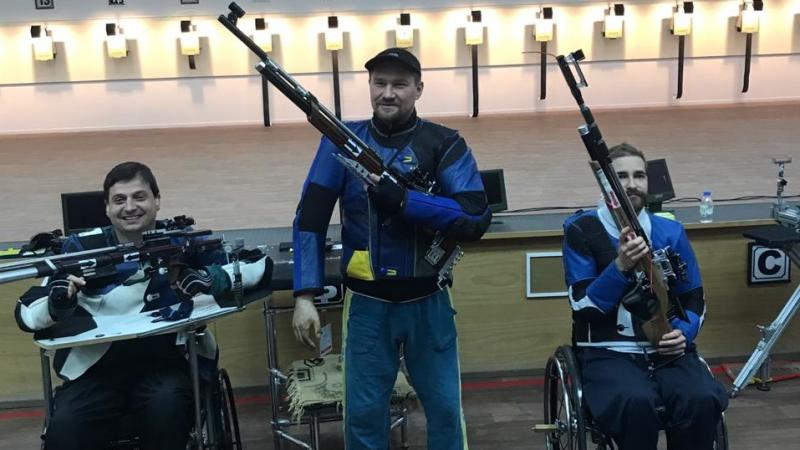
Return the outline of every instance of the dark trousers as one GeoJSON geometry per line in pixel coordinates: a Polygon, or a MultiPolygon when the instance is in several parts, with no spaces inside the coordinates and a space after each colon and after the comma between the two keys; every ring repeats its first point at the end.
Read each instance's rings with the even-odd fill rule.
{"type": "Polygon", "coordinates": [[[603,432],[611,436],[622,450],[653,450],[657,448],[659,430],[663,427],[666,431],[669,450],[712,450],[716,428],[722,413],[727,407],[728,397],[724,388],[712,375],[692,348],[681,358],[663,357],[658,355],[628,354],[593,348],[581,348],[577,353],[582,372],[584,398],[597,424],[603,432]]]}
{"type": "Polygon", "coordinates": [[[64,383],[56,392],[53,413],[46,431],[45,446],[48,450],[82,450],[107,449],[109,442],[131,432],[141,437],[142,450],[173,450],[185,448],[192,425],[192,392],[187,362],[172,343],[171,347],[145,349],[138,344],[113,346],[108,353],[93,367],[78,379],[64,383]],[[122,419],[131,415],[133,420],[125,420],[126,424],[132,425],[133,430],[124,430],[122,419]]]}

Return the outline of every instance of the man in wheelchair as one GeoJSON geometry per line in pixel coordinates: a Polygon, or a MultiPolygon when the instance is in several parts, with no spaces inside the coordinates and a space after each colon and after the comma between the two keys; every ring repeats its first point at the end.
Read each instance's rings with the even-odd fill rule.
{"type": "MultiPolygon", "coordinates": [[[[97,344],[56,351],[54,368],[64,383],[57,391],[44,439],[47,450],[80,450],[105,449],[117,436],[120,420],[133,414],[141,449],[179,450],[185,448],[193,422],[192,388],[186,354],[173,333],[146,338],[97,344]]],[[[162,271],[144,271],[141,263],[127,262],[117,265],[109,275],[89,280],[74,275],[53,277],[47,287],[31,288],[17,303],[15,315],[20,329],[31,332],[43,330],[78,317],[135,314],[144,311],[168,311],[162,308],[178,304],[191,304],[191,298],[202,293],[216,295],[230,291],[233,284],[233,269],[225,264],[225,254],[218,250],[204,250],[180,265],[172,276],[162,271]]],[[[61,250],[68,253],[142,241],[144,232],[161,227],[156,218],[161,198],[155,177],[147,166],[136,161],[116,165],[107,175],[103,184],[107,215],[113,225],[70,236],[61,250]]],[[[264,275],[268,262],[265,257],[241,265],[242,281],[244,288],[254,286],[264,275]]],[[[211,333],[205,332],[199,346],[201,367],[216,368],[217,349],[211,333]]]]}
{"type": "Polygon", "coordinates": [[[611,149],[610,156],[621,182],[639,216],[639,220],[655,250],[669,246],[679,253],[686,266],[686,278],[675,283],[670,292],[676,307],[681,307],[685,313],[670,318],[671,332],[664,334],[658,345],[652,345],[641,330],[642,318],[649,318],[647,299],[626,296],[636,286],[630,271],[650,250],[642,238],[627,240],[628,229],[619,230],[604,203],[594,210],[580,211],[565,221],[563,255],[573,320],[573,342],[583,381],[583,397],[599,429],[611,437],[622,450],[645,450],[657,448],[659,429],[665,427],[669,449],[712,449],[717,425],[727,405],[727,395],[721,384],[716,381],[697,354],[694,342],[705,316],[704,294],[698,265],[682,225],[678,222],[652,215],[645,210],[648,182],[644,154],[628,144],[621,144],[611,149]]]}

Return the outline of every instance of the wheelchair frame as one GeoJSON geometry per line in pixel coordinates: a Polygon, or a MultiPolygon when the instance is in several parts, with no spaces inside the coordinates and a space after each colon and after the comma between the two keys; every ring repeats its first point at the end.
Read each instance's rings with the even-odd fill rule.
{"type": "MultiPolygon", "coordinates": [[[[198,432],[195,425],[190,434],[187,444],[187,450],[198,450],[198,436],[203,449],[228,450],[242,450],[242,444],[235,401],[232,387],[228,373],[224,368],[217,368],[214,379],[201,389],[201,417],[202,429],[198,432]],[[209,411],[217,412],[209,417],[209,411]]],[[[44,439],[50,419],[52,415],[55,390],[52,385],[51,362],[46,350],[40,348],[40,352],[45,408],[45,420],[41,436],[41,450],[46,450],[44,439]]],[[[133,433],[126,433],[124,429],[121,437],[110,442],[107,448],[115,450],[138,450],[140,446],[140,438],[133,433]]]]}
{"type": "MultiPolygon", "coordinates": [[[[611,438],[603,433],[596,424],[583,400],[583,390],[579,365],[571,346],[564,345],[557,348],[554,354],[548,359],[545,371],[544,392],[544,414],[545,424],[535,426],[534,431],[546,432],[546,449],[551,450],[558,449],[587,450],[589,441],[598,450],[614,450],[618,448],[611,438]]],[[[717,426],[714,450],[728,450],[728,434],[723,414],[717,426]]]]}

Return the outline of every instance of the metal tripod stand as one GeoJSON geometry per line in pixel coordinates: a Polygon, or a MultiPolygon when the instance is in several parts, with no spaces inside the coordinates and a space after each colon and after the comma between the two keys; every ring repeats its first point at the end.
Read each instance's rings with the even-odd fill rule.
{"type": "MultiPolygon", "coordinates": [[[[796,266],[800,267],[800,208],[785,203],[782,194],[787,183],[784,177],[784,165],[791,162],[791,157],[784,159],[772,159],[773,163],[778,166],[777,191],[777,200],[773,208],[773,216],[779,225],[772,225],[745,232],[744,236],[753,239],[760,245],[782,249],[796,266]]],[[[761,337],[754,351],[734,381],[730,394],[733,398],[743,389],[758,370],[760,380],[759,389],[768,391],[769,370],[769,356],[772,349],[789,324],[791,320],[800,308],[800,286],[798,286],[786,303],[777,317],[769,326],[758,326],[761,333],[761,337]]]]}
{"type": "MultiPolygon", "coordinates": [[[[769,377],[769,356],[772,349],[789,324],[792,318],[800,308],[800,286],[798,286],[786,303],[777,317],[769,326],[758,326],[762,336],[754,351],[735,379],[730,395],[734,397],[743,389],[758,371],[761,382],[759,388],[765,391],[767,381],[769,377]]],[[[782,247],[794,264],[800,267],[800,254],[798,254],[799,242],[794,242],[789,245],[782,247]]],[[[796,234],[794,231],[776,225],[774,226],[796,234]]]]}

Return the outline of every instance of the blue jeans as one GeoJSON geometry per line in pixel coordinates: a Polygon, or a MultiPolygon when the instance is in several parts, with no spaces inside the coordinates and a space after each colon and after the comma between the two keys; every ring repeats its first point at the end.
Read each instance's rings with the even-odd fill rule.
{"type": "Polygon", "coordinates": [[[438,450],[463,450],[467,448],[461,403],[460,378],[454,311],[447,291],[440,291],[420,300],[404,303],[390,303],[353,293],[345,299],[345,320],[343,324],[345,365],[345,440],[347,450],[384,450],[388,448],[390,425],[389,407],[392,391],[398,372],[401,345],[410,380],[426,413],[427,425],[427,448],[438,450]]]}

